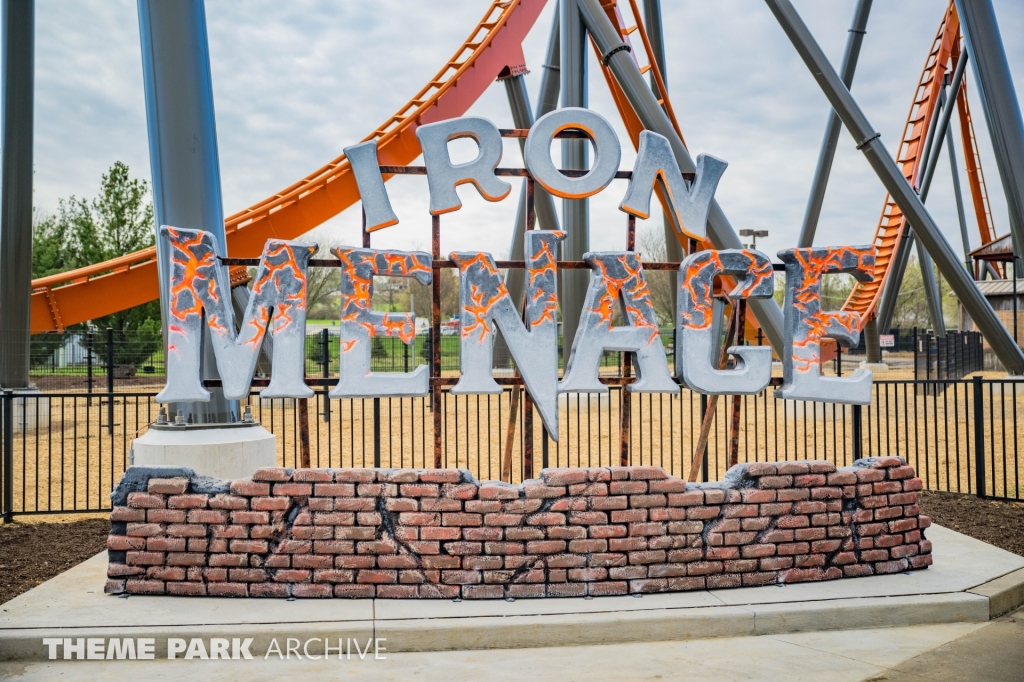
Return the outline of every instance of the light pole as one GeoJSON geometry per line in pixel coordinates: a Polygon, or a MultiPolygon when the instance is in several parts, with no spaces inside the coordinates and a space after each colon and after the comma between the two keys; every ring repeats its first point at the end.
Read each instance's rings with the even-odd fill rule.
{"type": "Polygon", "coordinates": [[[741,229],[739,232],[739,236],[744,237],[752,237],[752,242],[749,246],[749,248],[756,250],[756,239],[759,237],[766,237],[770,234],[767,230],[763,230],[741,229]]]}

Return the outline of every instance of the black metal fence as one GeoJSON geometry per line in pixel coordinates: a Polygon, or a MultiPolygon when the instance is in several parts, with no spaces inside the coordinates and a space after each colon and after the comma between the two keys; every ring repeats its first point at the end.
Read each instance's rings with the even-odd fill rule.
{"type": "MultiPolygon", "coordinates": [[[[49,393],[73,393],[136,392],[161,388],[165,382],[165,370],[160,333],[143,331],[123,332],[101,330],[38,334],[31,337],[30,370],[31,380],[39,390],[49,393]]],[[[411,345],[396,337],[375,337],[371,350],[371,371],[410,371],[430,361],[434,339],[430,329],[416,336],[411,345]]],[[[339,369],[340,340],[337,329],[326,328],[305,337],[306,373],[312,377],[337,377],[339,369]]],[[[442,372],[459,370],[459,336],[442,333],[439,338],[442,372]]],[[[602,367],[618,367],[621,353],[607,352],[602,357],[602,367]]],[[[662,330],[662,337],[667,347],[673,337],[671,330],[662,330]]],[[[496,352],[496,364],[512,366],[496,352]]],[[[257,377],[262,377],[262,363],[257,369],[257,377]]]]}
{"type": "Polygon", "coordinates": [[[936,379],[959,379],[971,373],[983,370],[984,356],[982,335],[978,332],[948,332],[943,336],[938,336],[929,331],[919,332],[914,328],[914,378],[927,380],[936,379]]]}
{"type": "MultiPolygon", "coordinates": [[[[326,401],[322,390],[309,400],[306,411],[293,399],[262,399],[256,390],[247,399],[258,421],[277,436],[278,462],[287,466],[461,467],[481,479],[524,480],[546,467],[608,466],[625,463],[662,466],[673,475],[689,476],[708,398],[684,389],[681,394],[624,395],[622,386],[610,385],[606,394],[571,394],[560,397],[560,436],[557,442],[547,436],[524,395],[510,386],[500,395],[455,396],[443,389],[436,407],[429,398],[376,398],[326,401]]],[[[1024,501],[1020,472],[1024,465],[1024,432],[1017,423],[1024,418],[1024,382],[976,378],[964,380],[875,381],[873,404],[863,407],[776,400],[770,388],[757,396],[725,397],[717,401],[705,456],[697,460],[697,480],[719,479],[732,462],[827,459],[842,467],[863,456],[900,455],[913,464],[929,489],[1024,501]]],[[[109,509],[109,493],[128,464],[132,440],[156,419],[158,408],[153,392],[47,393],[24,396],[8,392],[0,396],[0,441],[2,445],[2,507],[5,518],[20,514],[91,512],[109,509]]]]}

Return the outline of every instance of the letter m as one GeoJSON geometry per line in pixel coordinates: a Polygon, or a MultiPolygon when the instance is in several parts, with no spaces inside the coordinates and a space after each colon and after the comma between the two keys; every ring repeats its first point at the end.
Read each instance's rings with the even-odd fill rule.
{"type": "Polygon", "coordinates": [[[167,384],[155,398],[162,403],[175,402],[208,401],[211,394],[203,387],[200,373],[204,325],[210,331],[206,341],[212,346],[226,399],[244,399],[248,393],[262,343],[269,327],[273,340],[271,383],[261,394],[266,397],[309,397],[314,393],[304,383],[304,345],[308,262],[318,246],[289,241],[268,240],[261,256],[242,323],[236,327],[227,269],[218,262],[216,243],[211,233],[161,226],[161,237],[169,243],[169,292],[167,334],[167,384]]]}

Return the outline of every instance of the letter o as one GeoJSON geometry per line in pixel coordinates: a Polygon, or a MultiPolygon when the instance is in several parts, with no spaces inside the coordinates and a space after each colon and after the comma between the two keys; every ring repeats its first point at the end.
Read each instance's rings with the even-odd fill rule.
{"type": "Polygon", "coordinates": [[[621,159],[621,149],[618,137],[607,120],[593,111],[581,108],[570,107],[555,110],[540,118],[532,127],[526,141],[524,155],[528,171],[543,188],[555,196],[568,199],[582,199],[598,193],[613,180],[621,159]],[[550,141],[555,135],[567,129],[578,129],[584,131],[591,139],[595,152],[595,159],[592,169],[585,176],[574,178],[564,176],[553,163],[550,153],[550,141]]]}

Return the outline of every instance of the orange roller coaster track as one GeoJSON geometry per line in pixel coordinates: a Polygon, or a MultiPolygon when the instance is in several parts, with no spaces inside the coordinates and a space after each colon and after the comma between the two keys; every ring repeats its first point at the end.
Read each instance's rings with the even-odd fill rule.
{"type": "MultiPolygon", "coordinates": [[[[494,0],[474,31],[434,78],[394,115],[364,139],[377,139],[381,165],[408,165],[421,153],[414,131],[420,125],[463,115],[506,66],[516,68],[525,65],[521,45],[547,0],[494,0]]],[[[155,246],[108,261],[32,281],[31,332],[63,331],[65,327],[149,302],[159,297],[155,246]]],[[[228,249],[232,256],[253,257],[260,255],[267,238],[292,239],[304,234],[357,202],[360,196],[348,161],[342,155],[277,194],[225,219],[228,249]]],[[[244,277],[244,271],[231,273],[235,282],[244,277]]]]}
{"type": "MultiPolygon", "coordinates": [[[[934,115],[946,73],[952,73],[961,54],[961,39],[960,24],[954,3],[950,1],[926,60],[912,103],[897,156],[897,164],[915,191],[919,191],[924,169],[923,153],[930,126],[936,121],[934,115]]],[[[876,248],[875,278],[870,282],[856,284],[842,310],[860,313],[860,330],[875,316],[901,240],[907,225],[907,219],[891,197],[887,194],[873,242],[876,248]]],[[[965,79],[956,96],[961,128],[961,138],[967,162],[968,178],[982,243],[993,241],[991,215],[967,100],[965,79]]],[[[932,144],[943,144],[942,140],[936,138],[932,144]]]]}

